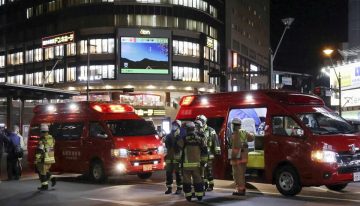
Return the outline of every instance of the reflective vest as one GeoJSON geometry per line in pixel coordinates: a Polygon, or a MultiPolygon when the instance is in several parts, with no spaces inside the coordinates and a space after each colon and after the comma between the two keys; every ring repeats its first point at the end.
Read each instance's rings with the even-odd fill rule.
{"type": "Polygon", "coordinates": [[[170,163],[178,163],[180,159],[180,150],[176,143],[179,138],[180,133],[180,129],[176,129],[178,130],[173,131],[165,137],[165,141],[164,139],[166,149],[167,153],[166,151],[165,161],[167,164],[170,163]]]}
{"type": "Polygon", "coordinates": [[[47,134],[45,136],[40,138],[35,156],[35,164],[39,163],[50,164],[54,164],[55,162],[54,151],[55,141],[53,137],[51,135],[47,134]]]}
{"type": "Polygon", "coordinates": [[[201,139],[201,137],[196,134],[192,133],[192,134],[187,135],[184,140],[182,163],[183,168],[193,168],[200,167],[204,157],[206,158],[207,155],[205,142],[201,139]]]}

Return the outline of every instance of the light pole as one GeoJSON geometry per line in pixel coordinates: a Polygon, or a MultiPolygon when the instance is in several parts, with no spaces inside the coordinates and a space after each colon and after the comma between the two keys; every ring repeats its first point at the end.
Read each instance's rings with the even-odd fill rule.
{"type": "Polygon", "coordinates": [[[342,114],[341,101],[342,97],[341,79],[341,75],[339,71],[339,73],[337,73],[333,63],[332,56],[332,54],[334,50],[332,49],[324,49],[323,51],[324,55],[328,57],[330,60],[331,64],[331,68],[332,68],[334,72],[338,83],[339,99],[339,103],[338,108],[339,116],[343,115],[342,114]]]}
{"type": "Polygon", "coordinates": [[[45,77],[46,73],[46,71],[43,79],[43,85],[41,86],[45,87],[45,83],[55,68],[60,61],[62,61],[62,57],[57,57],[57,59],[54,65],[50,71],[50,73],[46,76],[45,77]]]}
{"type": "Polygon", "coordinates": [[[272,89],[276,87],[274,87],[273,72],[273,63],[280,45],[287,30],[288,29],[290,29],[290,25],[292,24],[295,19],[290,17],[282,19],[282,21],[285,26],[281,37],[278,43],[274,53],[270,49],[270,73],[269,84],[269,88],[272,89]]]}
{"type": "Polygon", "coordinates": [[[90,74],[90,47],[92,46],[96,47],[96,45],[92,45],[90,44],[90,40],[88,37],[87,42],[87,101],[91,100],[89,98],[89,85],[90,83],[89,84],[90,74]]]}

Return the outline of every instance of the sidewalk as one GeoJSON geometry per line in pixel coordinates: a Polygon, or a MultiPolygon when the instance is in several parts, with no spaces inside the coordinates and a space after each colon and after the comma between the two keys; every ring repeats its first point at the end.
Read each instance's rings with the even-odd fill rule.
{"type": "MultiPolygon", "coordinates": [[[[29,166],[28,168],[27,155],[27,151],[24,151],[24,158],[23,156],[21,163],[22,161],[22,169],[23,167],[21,179],[23,178],[27,178],[34,175],[35,174],[34,171],[30,170],[29,166]]],[[[2,157],[0,168],[0,181],[3,181],[7,180],[7,175],[6,166],[7,160],[6,162],[7,155],[5,152],[2,157]]]]}

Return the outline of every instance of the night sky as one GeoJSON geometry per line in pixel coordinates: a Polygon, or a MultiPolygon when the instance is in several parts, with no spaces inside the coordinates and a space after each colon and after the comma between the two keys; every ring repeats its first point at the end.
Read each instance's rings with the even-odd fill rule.
{"type": "Polygon", "coordinates": [[[274,70],[287,71],[317,75],[323,63],[324,57],[321,50],[327,45],[336,47],[339,43],[347,41],[348,26],[348,0],[271,0],[271,19],[270,24],[271,36],[271,47],[274,52],[283,31],[284,26],[280,19],[292,16],[295,20],[285,35],[274,61],[274,70]]]}

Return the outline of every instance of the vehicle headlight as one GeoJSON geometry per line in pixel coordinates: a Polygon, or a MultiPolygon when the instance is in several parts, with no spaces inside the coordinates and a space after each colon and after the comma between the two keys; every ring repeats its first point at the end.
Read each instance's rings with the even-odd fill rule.
{"type": "Polygon", "coordinates": [[[320,150],[314,150],[316,151],[312,151],[311,156],[312,160],[314,161],[326,163],[336,163],[337,161],[336,156],[337,158],[337,153],[333,152],[334,151],[320,150]]]}
{"type": "Polygon", "coordinates": [[[159,146],[157,150],[158,152],[158,154],[164,154],[165,151],[164,146],[159,146]]]}
{"type": "Polygon", "coordinates": [[[123,148],[119,148],[121,149],[113,149],[112,148],[111,153],[113,157],[124,158],[128,157],[128,150],[123,148]]]}

